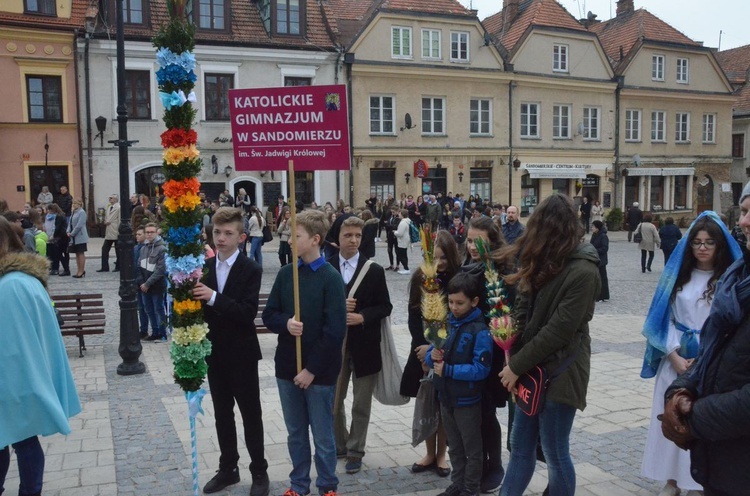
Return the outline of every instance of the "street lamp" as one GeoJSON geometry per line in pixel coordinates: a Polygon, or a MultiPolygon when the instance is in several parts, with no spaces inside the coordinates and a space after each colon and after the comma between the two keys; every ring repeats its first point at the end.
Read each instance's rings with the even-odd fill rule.
{"type": "Polygon", "coordinates": [[[411,176],[412,175],[408,172],[404,174],[404,176],[406,184],[408,184],[410,180],[411,176]]]}
{"type": "Polygon", "coordinates": [[[127,141],[127,108],[125,102],[125,66],[123,20],[123,0],[116,0],[116,20],[117,32],[116,43],[117,65],[117,118],[119,129],[119,140],[109,141],[119,148],[119,178],[120,184],[121,218],[119,233],[120,285],[119,289],[120,303],[120,337],[118,351],[123,361],[117,368],[117,375],[133,375],[145,373],[145,365],[138,360],[142,351],[142,347],[139,335],[133,253],[134,243],[133,232],[129,222],[131,205],[129,199],[128,148],[138,141],[127,141]]]}

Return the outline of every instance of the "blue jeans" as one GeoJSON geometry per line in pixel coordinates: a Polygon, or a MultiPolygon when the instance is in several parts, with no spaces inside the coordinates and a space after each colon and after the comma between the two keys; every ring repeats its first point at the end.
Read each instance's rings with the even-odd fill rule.
{"type": "Polygon", "coordinates": [[[251,237],[251,249],[249,257],[250,259],[255,261],[262,266],[262,252],[261,250],[263,237],[251,237]]]}
{"type": "MultiPolygon", "coordinates": [[[[44,453],[37,436],[32,437],[12,444],[16,454],[20,479],[19,492],[19,496],[41,494],[43,482],[44,465],[45,463],[44,453]]],[[[4,490],[4,483],[9,469],[10,459],[10,454],[8,446],[0,450],[0,495],[4,490]]]]}
{"type": "Polygon", "coordinates": [[[511,436],[511,454],[500,496],[521,496],[529,484],[535,469],[537,440],[540,438],[548,469],[550,496],[571,496],[575,495],[576,476],[569,450],[569,439],[576,411],[575,407],[547,400],[541,413],[532,418],[516,407],[511,436]]]}
{"type": "Polygon", "coordinates": [[[315,446],[315,465],[318,474],[316,484],[321,495],[328,491],[336,491],[339,481],[335,473],[337,461],[333,419],[333,406],[336,386],[312,385],[306,390],[295,386],[292,381],[277,379],[279,392],[284,419],[288,433],[288,448],[293,467],[290,473],[291,489],[302,495],[307,495],[310,491],[311,450],[308,433],[311,429],[315,446]]]}
{"type": "Polygon", "coordinates": [[[152,335],[159,337],[166,337],[166,318],[164,302],[164,293],[141,293],[143,296],[143,301],[145,309],[152,327],[152,335]]]}
{"type": "Polygon", "coordinates": [[[140,334],[144,336],[148,334],[148,323],[149,325],[148,313],[146,312],[145,295],[139,288],[137,291],[137,300],[138,306],[139,324],[140,334]]]}

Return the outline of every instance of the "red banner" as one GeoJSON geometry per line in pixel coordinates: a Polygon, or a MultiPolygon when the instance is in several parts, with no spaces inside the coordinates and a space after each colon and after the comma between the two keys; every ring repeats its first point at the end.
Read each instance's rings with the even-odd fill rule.
{"type": "Polygon", "coordinates": [[[414,176],[418,178],[422,178],[426,177],[428,170],[428,164],[423,160],[421,159],[414,162],[414,176]]]}
{"type": "Polygon", "coordinates": [[[330,170],[350,170],[349,127],[345,85],[328,85],[324,86],[307,86],[241,89],[229,90],[229,102],[236,171],[287,170],[289,161],[293,159],[295,171],[330,170]]]}

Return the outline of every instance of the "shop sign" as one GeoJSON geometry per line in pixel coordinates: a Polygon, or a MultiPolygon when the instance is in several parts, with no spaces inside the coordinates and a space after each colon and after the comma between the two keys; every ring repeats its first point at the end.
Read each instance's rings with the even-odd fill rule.
{"type": "Polygon", "coordinates": [[[414,176],[418,178],[423,178],[427,176],[428,169],[428,165],[425,161],[420,159],[414,162],[414,176]]]}
{"type": "Polygon", "coordinates": [[[571,164],[549,163],[529,163],[524,167],[532,179],[543,179],[547,178],[564,179],[585,179],[587,172],[593,167],[589,164],[571,164]]]}
{"type": "Polygon", "coordinates": [[[583,187],[598,187],[599,185],[599,176],[595,176],[591,177],[586,177],[581,180],[581,183],[583,187]]]}

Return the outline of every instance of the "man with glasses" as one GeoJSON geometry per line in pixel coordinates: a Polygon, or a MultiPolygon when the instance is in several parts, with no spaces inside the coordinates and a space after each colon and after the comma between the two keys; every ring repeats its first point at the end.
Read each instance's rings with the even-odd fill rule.
{"type": "Polygon", "coordinates": [[[166,252],[166,245],[158,233],[157,225],[153,223],[148,223],[145,228],[145,242],[140,252],[136,273],[136,283],[143,294],[143,303],[152,328],[152,334],[144,340],[148,341],[163,342],[167,341],[166,332],[166,318],[164,302],[164,298],[167,288],[166,280],[167,276],[165,260],[166,252]]]}

